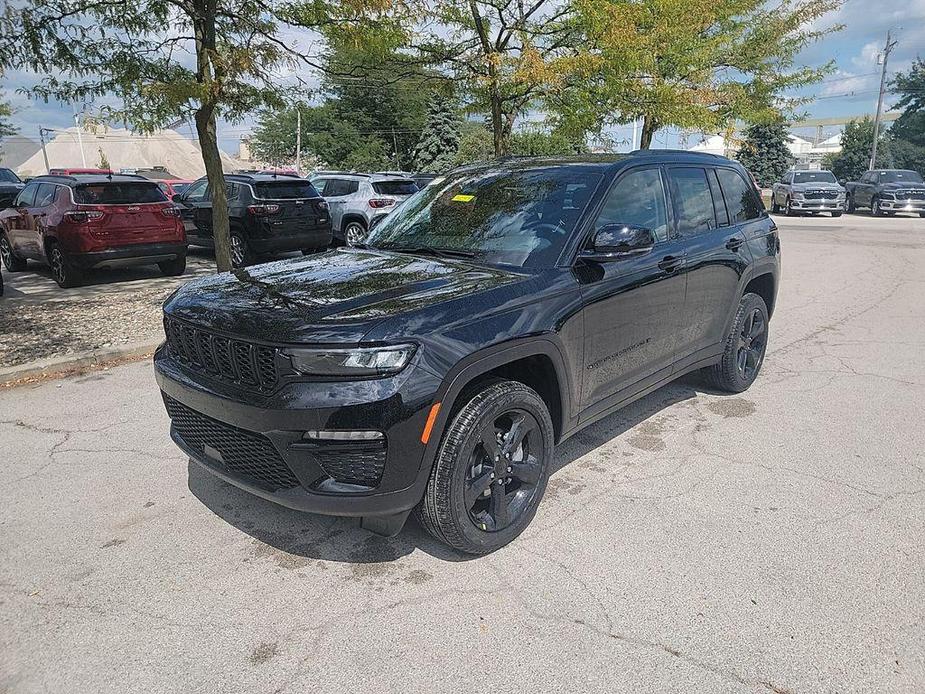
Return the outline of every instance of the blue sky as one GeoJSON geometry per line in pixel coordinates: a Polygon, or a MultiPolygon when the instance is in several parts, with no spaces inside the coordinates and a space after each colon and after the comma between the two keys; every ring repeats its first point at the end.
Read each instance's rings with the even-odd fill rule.
{"type": "MultiPolygon", "coordinates": [[[[810,117],[852,116],[875,112],[879,79],[878,52],[882,49],[888,29],[892,29],[899,43],[890,57],[889,73],[907,69],[918,54],[925,58],[925,0],[848,0],[841,9],[819,21],[820,27],[845,24],[843,30],[806,49],[800,58],[803,63],[817,67],[834,59],[837,71],[823,82],[804,92],[809,95],[815,95],[818,99],[804,108],[810,117]]],[[[16,93],[15,89],[29,84],[33,77],[22,73],[11,73],[1,83],[5,98],[12,102],[16,110],[14,120],[22,135],[36,140],[38,127],[65,128],[73,125],[72,106],[31,101],[16,93]]],[[[221,130],[221,147],[231,153],[235,153],[240,136],[248,130],[248,124],[224,124],[221,130]]],[[[677,134],[666,130],[656,136],[656,146],[673,146],[677,144],[677,134]]],[[[611,137],[628,145],[631,138],[632,126],[613,129],[611,137]]],[[[177,128],[183,133],[188,128],[177,128]]],[[[699,138],[693,137],[690,145],[699,138]]]]}

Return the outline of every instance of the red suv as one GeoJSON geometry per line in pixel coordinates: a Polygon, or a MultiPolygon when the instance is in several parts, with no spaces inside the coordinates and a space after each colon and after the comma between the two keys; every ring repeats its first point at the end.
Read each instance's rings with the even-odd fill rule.
{"type": "Polygon", "coordinates": [[[178,210],[154,182],[137,176],[76,174],[42,176],[32,179],[17,196],[12,207],[0,212],[0,256],[8,270],[13,272],[25,270],[27,258],[47,262],[60,287],[78,286],[85,271],[105,267],[148,264],[157,264],[165,275],[179,275],[185,272],[187,241],[178,210]]]}

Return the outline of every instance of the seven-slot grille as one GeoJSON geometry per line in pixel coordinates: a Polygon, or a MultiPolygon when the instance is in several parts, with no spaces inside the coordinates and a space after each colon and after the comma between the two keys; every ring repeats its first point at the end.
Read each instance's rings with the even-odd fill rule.
{"type": "Polygon", "coordinates": [[[837,191],[833,190],[813,190],[804,192],[804,198],[814,200],[833,199],[837,199],[837,191]]]}
{"type": "Polygon", "coordinates": [[[168,347],[172,355],[182,363],[195,370],[203,372],[218,379],[264,390],[270,390],[275,387],[279,379],[277,360],[278,349],[220,336],[165,316],[164,323],[168,347]]]}
{"type": "Polygon", "coordinates": [[[163,397],[175,432],[188,447],[212,461],[214,465],[244,478],[269,491],[275,491],[294,488],[301,484],[283,460],[270,440],[261,434],[240,429],[210,418],[167,396],[163,397]],[[218,452],[220,460],[213,454],[206,454],[206,446],[218,452]]]}

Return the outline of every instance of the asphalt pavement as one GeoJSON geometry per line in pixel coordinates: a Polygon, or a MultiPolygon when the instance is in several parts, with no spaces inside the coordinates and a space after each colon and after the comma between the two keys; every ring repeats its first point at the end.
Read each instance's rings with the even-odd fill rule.
{"type": "Polygon", "coordinates": [[[191,466],[168,439],[168,423],[148,362],[0,393],[0,692],[915,692],[925,691],[925,359],[925,219],[848,217],[780,219],[784,278],[763,373],[751,390],[739,396],[711,395],[692,377],[667,386],[562,444],[549,490],[533,524],[514,544],[490,556],[472,560],[446,550],[411,523],[393,540],[369,535],[349,521],[300,514],[252,497],[191,466]]]}

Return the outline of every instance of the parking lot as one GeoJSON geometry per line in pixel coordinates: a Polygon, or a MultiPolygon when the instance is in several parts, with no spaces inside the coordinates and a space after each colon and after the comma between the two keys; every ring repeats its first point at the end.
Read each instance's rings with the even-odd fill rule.
{"type": "MultiPolygon", "coordinates": [[[[0,470],[0,692],[363,692],[400,691],[919,692],[925,689],[925,422],[921,404],[925,391],[925,218],[780,218],[784,276],[763,372],[752,389],[739,396],[716,395],[689,376],[584,430],[560,447],[551,483],[535,521],[515,543],[482,559],[453,554],[410,522],[396,539],[368,535],[351,521],[300,514],[255,498],[193,467],[168,438],[168,422],[148,361],[68,379],[0,391],[0,431],[5,463],[0,470]]],[[[87,299],[105,301],[107,287],[81,289],[87,299]]],[[[18,278],[7,287],[29,293],[18,278]]]]}

